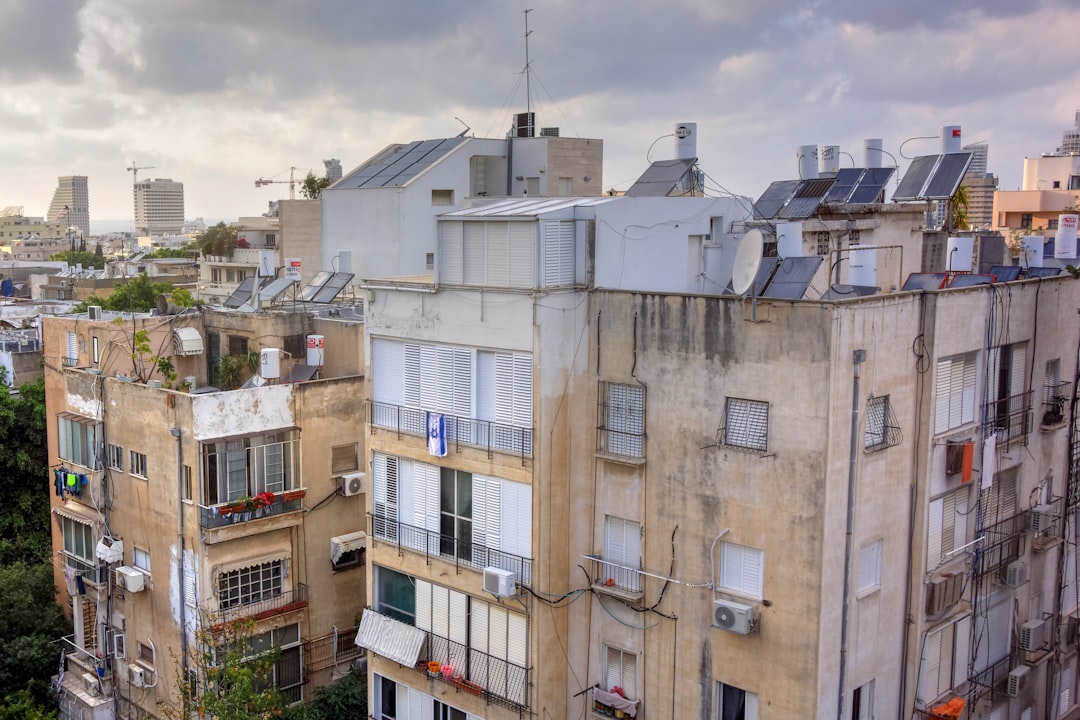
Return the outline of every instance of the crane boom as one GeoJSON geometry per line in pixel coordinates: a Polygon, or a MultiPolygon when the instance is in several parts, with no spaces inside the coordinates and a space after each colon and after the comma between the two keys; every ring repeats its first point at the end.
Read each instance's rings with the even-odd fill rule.
{"type": "Polygon", "coordinates": [[[295,186],[296,182],[295,177],[295,173],[296,167],[290,167],[289,169],[290,175],[288,180],[274,180],[260,177],[254,181],[256,187],[260,187],[272,184],[281,184],[288,183],[289,187],[289,200],[295,200],[295,186]]]}
{"type": "Polygon", "coordinates": [[[133,172],[133,184],[137,184],[138,171],[146,169],[155,169],[154,166],[137,166],[135,162],[136,161],[132,161],[131,166],[126,168],[127,171],[133,172]]]}

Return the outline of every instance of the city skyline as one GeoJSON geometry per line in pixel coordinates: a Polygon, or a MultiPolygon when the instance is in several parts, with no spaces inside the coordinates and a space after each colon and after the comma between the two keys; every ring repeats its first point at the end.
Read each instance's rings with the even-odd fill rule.
{"type": "Polygon", "coordinates": [[[1061,62],[1060,52],[1080,30],[1080,12],[1068,0],[1046,0],[1022,7],[1009,3],[899,4],[882,7],[839,0],[810,5],[784,1],[748,6],[690,0],[573,6],[540,3],[528,14],[531,75],[525,83],[525,8],[477,2],[421,7],[326,0],[303,4],[136,3],[129,0],[18,0],[6,8],[0,30],[0,66],[5,110],[0,111],[0,206],[23,205],[28,216],[44,216],[59,176],[87,175],[92,220],[131,218],[133,161],[142,179],[171,178],[184,183],[188,217],[234,217],[263,213],[270,201],[288,196],[287,183],[255,188],[255,178],[288,179],[290,166],[322,176],[324,158],[339,158],[346,173],[388,144],[468,132],[479,137],[503,137],[514,114],[531,105],[540,127],[557,126],[564,135],[604,140],[604,188],[626,189],[652,161],[675,156],[671,134],[677,122],[697,122],[699,155],[709,194],[759,195],[771,180],[795,176],[796,147],[806,144],[839,144],[844,163],[861,164],[863,139],[878,136],[904,169],[910,156],[938,152],[941,126],[961,124],[964,144],[986,141],[993,146],[990,168],[1006,190],[1020,187],[1023,158],[1055,151],[1079,107],[1080,66],[1061,62]],[[1014,42],[1037,26],[1039,42],[1014,42]]]}

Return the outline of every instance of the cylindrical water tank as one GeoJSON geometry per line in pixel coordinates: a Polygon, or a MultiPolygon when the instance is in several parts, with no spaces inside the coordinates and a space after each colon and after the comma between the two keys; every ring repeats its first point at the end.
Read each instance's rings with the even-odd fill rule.
{"type": "Polygon", "coordinates": [[[949,237],[947,243],[946,270],[952,272],[972,272],[974,256],[974,237],[949,237]]]}
{"type": "Polygon", "coordinates": [[[675,139],[675,143],[676,159],[684,160],[697,158],[696,127],[696,123],[680,123],[676,125],[674,133],[675,139]]]}
{"type": "Polygon", "coordinates": [[[849,254],[849,271],[848,276],[849,284],[854,285],[877,287],[876,271],[877,247],[850,247],[849,254]]]}
{"type": "Polygon", "coordinates": [[[803,256],[803,246],[802,223],[777,223],[776,227],[777,249],[777,253],[780,258],[799,257],[803,256]]]}
{"type": "Polygon", "coordinates": [[[797,153],[797,166],[799,179],[816,179],[818,175],[817,145],[803,145],[798,148],[797,153]]]}
{"type": "Polygon", "coordinates": [[[186,376],[184,381],[186,385],[189,393],[195,390],[197,386],[197,377],[193,375],[191,376],[186,376]]]}
{"type": "Polygon", "coordinates": [[[839,169],[839,160],[840,150],[839,146],[833,145],[820,145],[818,154],[820,167],[820,174],[830,174],[835,175],[839,169]]]}
{"type": "Polygon", "coordinates": [[[869,168],[878,168],[883,167],[882,153],[883,144],[883,140],[879,138],[872,138],[864,140],[864,167],[869,168]]]}
{"type": "Polygon", "coordinates": [[[1045,240],[1042,236],[1025,236],[1021,238],[1020,266],[1024,268],[1039,267],[1043,267],[1043,260],[1045,240]]]}
{"type": "Polygon", "coordinates": [[[260,352],[260,375],[266,379],[275,379],[280,377],[280,349],[276,348],[263,348],[260,352]]]}
{"type": "Polygon", "coordinates": [[[324,353],[324,335],[308,335],[306,339],[306,365],[313,367],[320,367],[323,365],[324,353]]]}
{"type": "Polygon", "coordinates": [[[942,141],[942,153],[957,153],[962,151],[961,126],[956,125],[943,126],[941,133],[942,141]]]}
{"type": "Polygon", "coordinates": [[[1055,258],[1072,259],[1077,257],[1077,234],[1079,214],[1061,214],[1059,218],[1059,222],[1055,240],[1055,258]]]}

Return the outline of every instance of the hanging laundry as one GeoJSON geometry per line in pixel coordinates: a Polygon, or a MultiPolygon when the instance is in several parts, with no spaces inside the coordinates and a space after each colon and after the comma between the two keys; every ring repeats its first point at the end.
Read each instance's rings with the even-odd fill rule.
{"type": "Polygon", "coordinates": [[[76,583],[79,595],[85,595],[86,591],[84,581],[82,575],[76,575],[76,583]]]}
{"type": "Polygon", "coordinates": [[[54,484],[56,496],[63,497],[64,487],[64,472],[61,468],[54,470],[54,484]]]}

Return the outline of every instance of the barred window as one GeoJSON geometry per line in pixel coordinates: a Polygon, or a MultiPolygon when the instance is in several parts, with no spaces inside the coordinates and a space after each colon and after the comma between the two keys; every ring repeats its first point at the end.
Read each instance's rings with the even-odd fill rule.
{"type": "Polygon", "coordinates": [[[869,452],[885,449],[899,444],[902,439],[900,429],[892,412],[889,395],[873,396],[868,400],[866,411],[866,421],[864,439],[864,449],[869,452]]]}
{"type": "Polygon", "coordinates": [[[723,432],[723,445],[762,451],[767,450],[768,421],[769,407],[768,402],[729,397],[725,403],[725,422],[723,432]]]}
{"type": "Polygon", "coordinates": [[[282,595],[285,560],[274,560],[222,574],[218,582],[218,597],[220,610],[250,604],[282,595]]]}
{"type": "Polygon", "coordinates": [[[599,451],[623,456],[639,458],[644,457],[644,419],[645,387],[638,385],[603,382],[600,387],[599,429],[599,451]]]}

